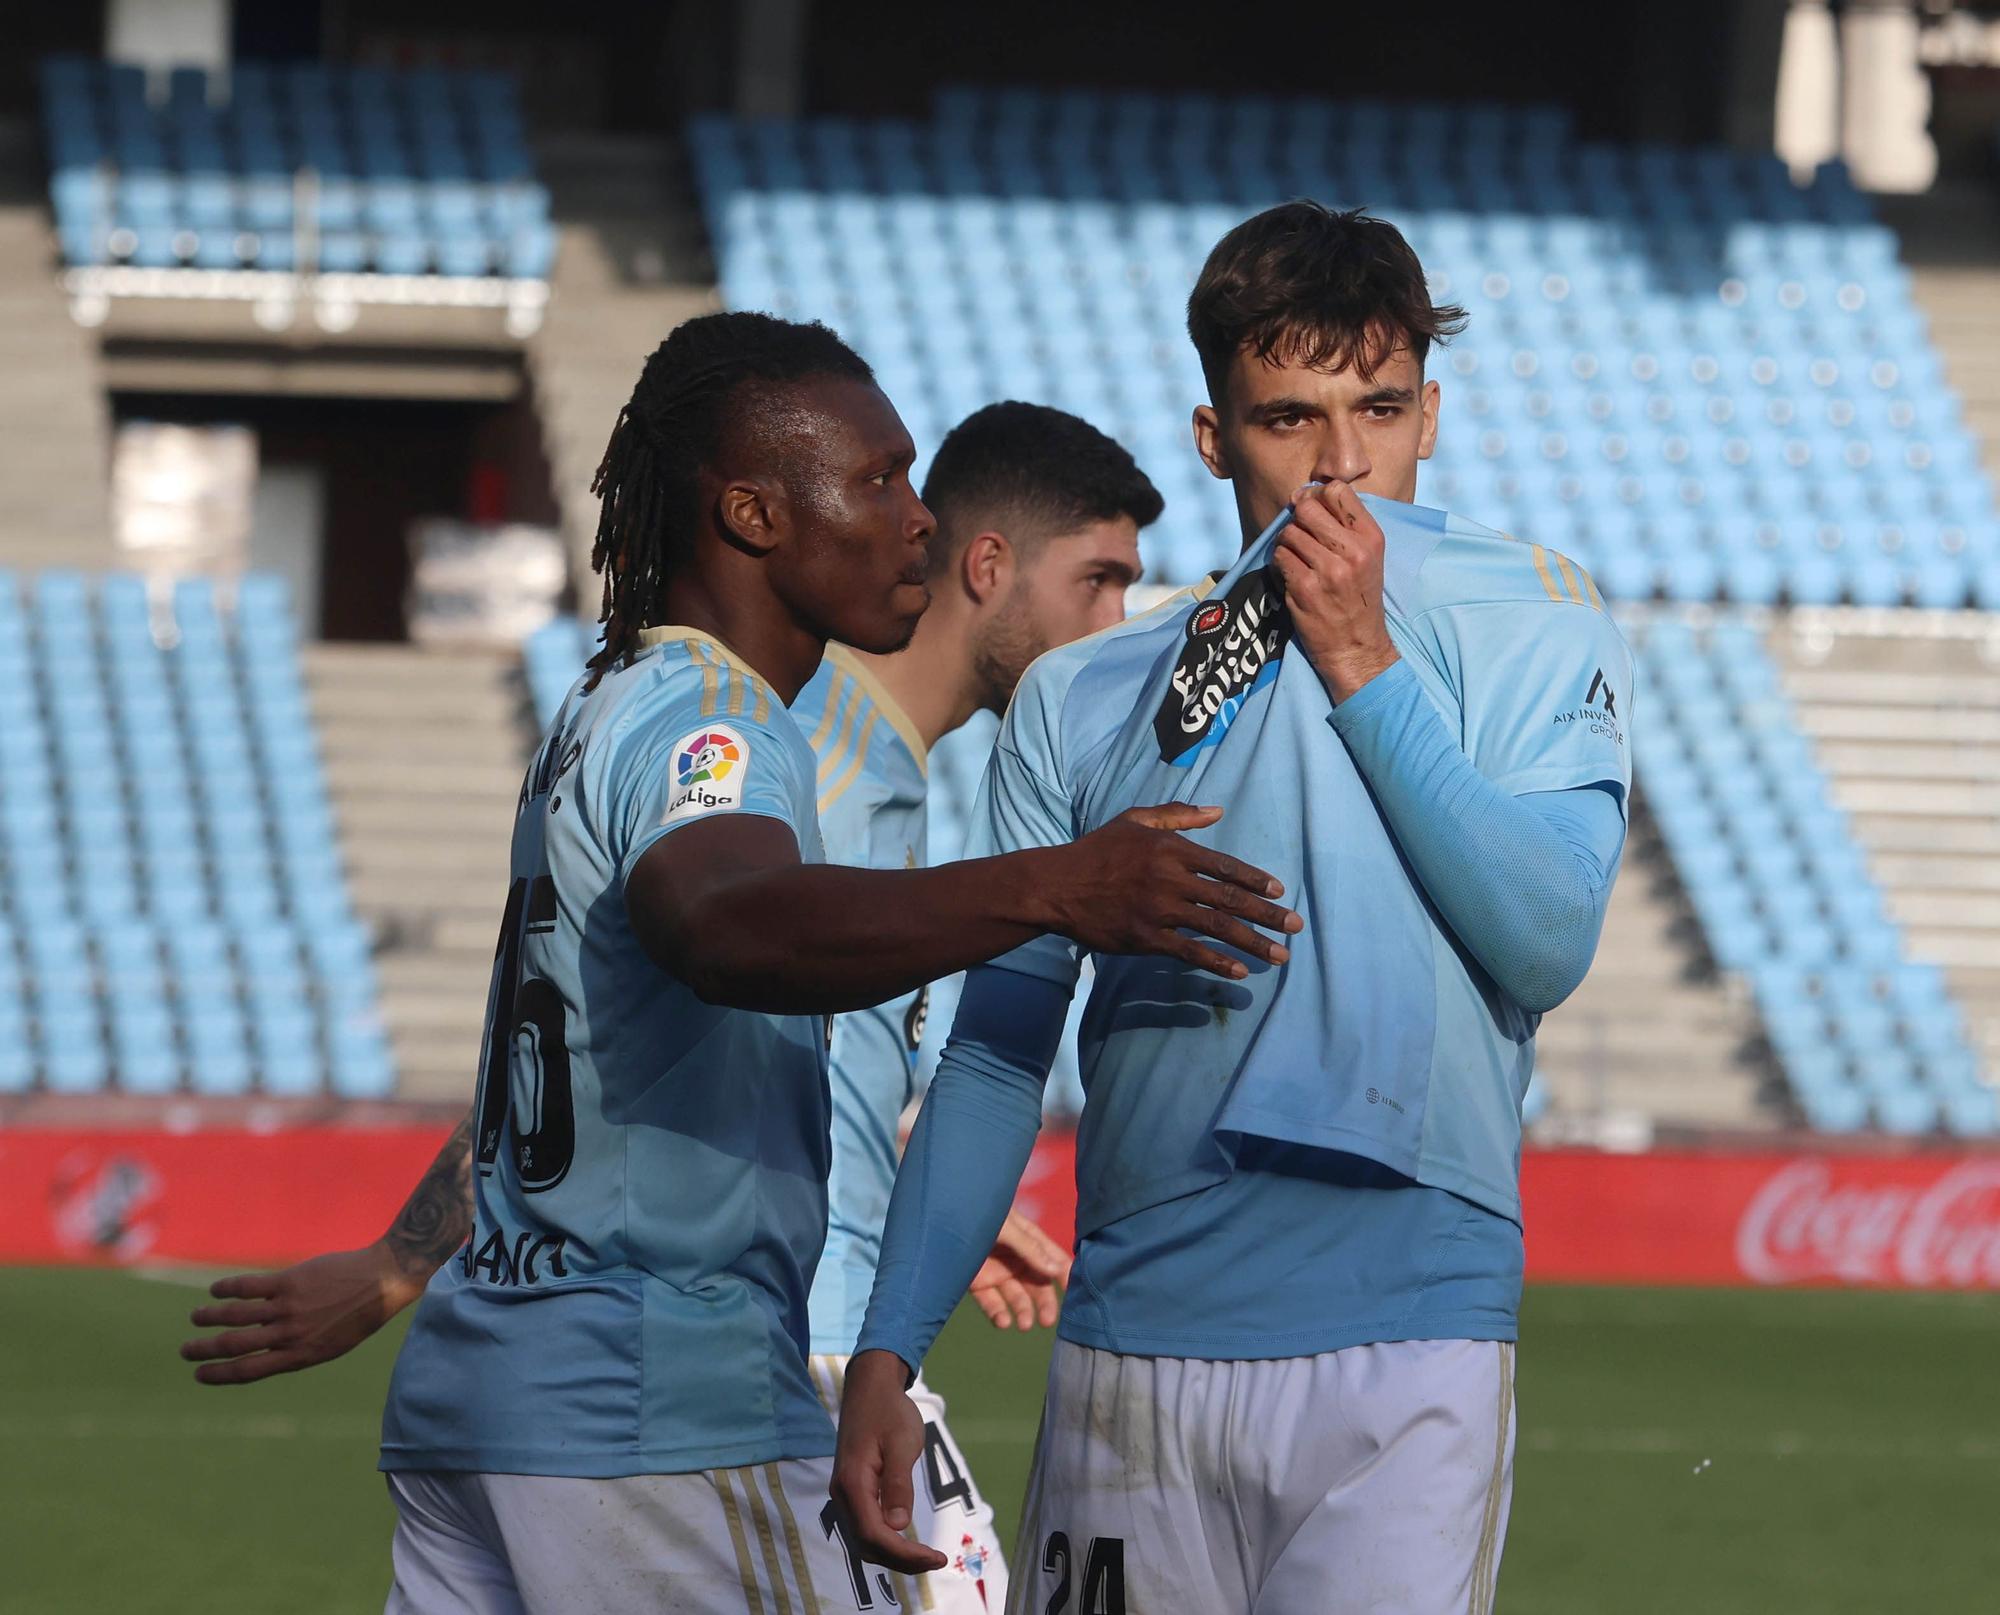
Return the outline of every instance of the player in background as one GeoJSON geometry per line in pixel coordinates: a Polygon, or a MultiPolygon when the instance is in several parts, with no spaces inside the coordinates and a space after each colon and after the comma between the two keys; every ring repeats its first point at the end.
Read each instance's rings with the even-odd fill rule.
{"type": "MultiPolygon", "coordinates": [[[[1080,1036],[1086,1099],[1078,1136],[1078,1239],[1015,1561],[1011,1608],[1041,1612],[1483,1612],[1491,1607],[1511,1493],[1513,1354],[1523,1267],[1517,1153],[1536,1024],[1588,970],[1623,844],[1632,659],[1589,579],[1562,556],[1410,503],[1437,429],[1438,389],[1422,372],[1429,345],[1456,329],[1460,311],[1433,306],[1418,259],[1388,223],[1299,201],[1246,220],[1213,249],[1188,305],[1210,395],[1193,417],[1198,451],[1235,488],[1245,551],[1218,579],[1031,667],[1003,724],[972,824],[979,851],[1058,845],[1136,800],[1214,798],[1231,808],[1211,839],[1286,876],[1308,923],[1288,963],[1210,982],[1165,963],[1101,959],[1080,1036]]],[[[913,1569],[933,1561],[901,1536],[919,1420],[903,1391],[1009,1203],[1039,1122],[1041,1093],[1079,967],[1074,947],[1040,939],[972,973],[893,1193],[877,1283],[845,1389],[835,1489],[872,1558],[913,1569]]]]}
{"type": "MultiPolygon", "coordinates": [[[[824,1233],[827,1114],[820,1030],[785,1008],[855,1008],[916,984],[1022,923],[1004,917],[1022,889],[997,863],[998,889],[978,896],[968,869],[866,875],[808,870],[820,769],[783,708],[818,662],[822,624],[880,652],[904,642],[928,596],[930,516],[907,487],[908,440],[861,364],[827,332],[747,315],[684,326],[652,359],[615,436],[605,469],[606,646],[552,730],[526,787],[477,1123],[449,1144],[381,1247],[238,1282],[196,1321],[232,1327],[187,1349],[209,1382],[236,1383],[335,1356],[379,1325],[416,1274],[465,1249],[432,1283],[397,1368],[383,1447],[401,1509],[393,1608],[623,1608],[667,1593],[703,1610],[796,1597],[808,1608],[867,1607],[876,1593],[824,1520],[795,1520],[832,1433],[805,1366],[804,1284],[824,1233]],[[467,1154],[480,1160],[474,1239],[461,1241],[467,1154]]],[[[1267,888],[1264,878],[1133,820],[1099,853],[1131,872],[1026,871],[1123,916],[1108,929],[1234,973],[1241,969],[1180,932],[1189,925],[1255,951],[1266,945],[1203,897],[1284,929],[1295,923],[1264,900],[1188,883],[1194,867],[1267,888]]],[[[1152,815],[1195,825],[1211,813],[1152,815]]]]}
{"type": "MultiPolygon", "coordinates": [[[[943,439],[926,474],[922,496],[939,524],[928,551],[932,600],[907,650],[881,657],[835,645],[791,711],[819,759],[818,807],[828,860],[895,870],[927,862],[926,771],[930,748],[981,710],[1001,713],[1026,667],[1043,652],[1123,620],[1125,591],[1141,574],[1138,533],[1162,512],[1159,494],[1124,448],[1076,416],[1042,405],[1005,401],[974,412],[943,439]]],[[[833,1129],[828,1238],[811,1288],[811,1373],[830,1414],[838,1411],[839,1392],[868,1300],[899,1151],[899,1119],[917,1092],[917,1061],[929,986],[877,1006],[835,1018],[831,1048],[833,1129]]],[[[913,1477],[916,1535],[947,1559],[915,1592],[921,1608],[978,1615],[1004,1605],[1008,1573],[990,1508],[948,1426],[942,1399],[920,1380],[911,1392],[924,1416],[926,1445],[913,1477]]],[[[970,1291],[996,1327],[1052,1325],[1069,1255],[1020,1214],[1011,1212],[970,1291]]]]}

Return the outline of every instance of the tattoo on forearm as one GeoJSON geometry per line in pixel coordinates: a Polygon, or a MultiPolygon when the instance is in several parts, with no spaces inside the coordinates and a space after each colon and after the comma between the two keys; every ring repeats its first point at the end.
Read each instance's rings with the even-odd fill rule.
{"type": "Polygon", "coordinates": [[[424,1281],[468,1239],[472,1225],[471,1158],[472,1116],[469,1112],[446,1142],[384,1237],[400,1268],[424,1281]]]}

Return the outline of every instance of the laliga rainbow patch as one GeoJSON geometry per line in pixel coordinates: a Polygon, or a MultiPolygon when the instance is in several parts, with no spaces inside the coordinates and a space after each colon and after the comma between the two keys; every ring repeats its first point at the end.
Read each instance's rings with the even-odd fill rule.
{"type": "Polygon", "coordinates": [[[661,821],[663,825],[741,807],[751,751],[747,739],[731,725],[716,723],[688,735],[673,746],[674,792],[661,821]]]}

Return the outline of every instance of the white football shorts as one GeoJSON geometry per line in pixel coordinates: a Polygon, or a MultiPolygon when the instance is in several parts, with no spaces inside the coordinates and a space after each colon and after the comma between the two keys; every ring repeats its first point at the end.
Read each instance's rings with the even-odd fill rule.
{"type": "Polygon", "coordinates": [[[910,1588],[850,1553],[829,1509],[830,1459],[820,1457],[685,1474],[600,1479],[441,1471],[397,1471],[386,1477],[399,1514],[392,1549],[394,1577],[385,1615],[737,1615],[848,1615],[916,1608],[910,1588]]]}
{"type": "Polygon", "coordinates": [[[1477,1615],[1491,1611],[1509,1509],[1515,1429],[1513,1344],[1457,1340],[1383,1343],[1288,1360],[1218,1361],[1124,1356],[1057,1341],[1014,1565],[1010,1612],[1019,1615],[1477,1615]]]}
{"type": "MultiPolygon", "coordinates": [[[[911,1584],[903,1608],[914,1615],[999,1615],[1007,1603],[1007,1570],[994,1525],[993,1512],[976,1486],[964,1457],[946,1425],[944,1400],[919,1377],[909,1393],[925,1422],[926,1447],[913,1475],[914,1508],[911,1535],[948,1556],[946,1568],[907,1580],[911,1584]]],[[[837,1420],[848,1357],[822,1354],[809,1358],[809,1369],[824,1404],[837,1420]]]]}

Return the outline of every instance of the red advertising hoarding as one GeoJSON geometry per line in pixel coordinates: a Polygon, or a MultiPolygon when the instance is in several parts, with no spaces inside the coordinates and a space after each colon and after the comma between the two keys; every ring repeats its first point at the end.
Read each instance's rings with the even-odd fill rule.
{"type": "MultiPolygon", "coordinates": [[[[2000,1153],[1819,1154],[1801,1151],[1620,1154],[1579,1151],[1530,1151],[1523,1164],[1529,1278],[1548,1281],[1776,1285],[1859,1285],[1931,1289],[2000,1288],[2000,1153]]],[[[300,1127],[286,1130],[110,1131],[28,1128],[0,1131],[0,1262],[134,1262],[275,1263],[366,1241],[384,1228],[444,1137],[439,1127],[300,1127]]],[[[1061,1238],[1074,1226],[1073,1138],[1051,1131],[1039,1144],[1021,1190],[1022,1207],[1061,1238]]]]}
{"type": "Polygon", "coordinates": [[[298,1127],[273,1131],[210,1129],[185,1132],[24,1128],[0,1131],[0,1262],[105,1262],[178,1261],[270,1264],[367,1242],[387,1226],[446,1136],[447,1128],[298,1127]]]}

